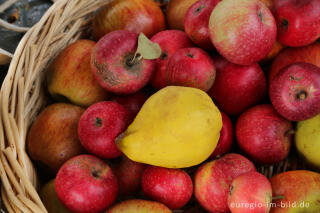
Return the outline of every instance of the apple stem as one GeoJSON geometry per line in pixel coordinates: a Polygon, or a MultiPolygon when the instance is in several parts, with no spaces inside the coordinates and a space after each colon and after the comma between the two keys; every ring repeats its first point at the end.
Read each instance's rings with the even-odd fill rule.
{"type": "Polygon", "coordinates": [[[282,195],[278,195],[280,196],[276,196],[272,197],[272,200],[277,200],[286,198],[282,195]]]}
{"type": "Polygon", "coordinates": [[[126,63],[130,66],[132,66],[137,63],[141,61],[143,58],[141,54],[136,52],[137,53],[135,53],[133,58],[126,63]]]}

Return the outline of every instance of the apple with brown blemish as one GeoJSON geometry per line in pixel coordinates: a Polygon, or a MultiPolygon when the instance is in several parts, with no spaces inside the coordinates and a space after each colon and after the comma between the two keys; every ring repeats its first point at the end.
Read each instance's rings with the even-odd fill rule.
{"type": "Polygon", "coordinates": [[[118,30],[107,34],[100,39],[95,46],[91,58],[91,67],[95,77],[101,86],[108,91],[119,94],[126,94],[135,93],[147,84],[151,77],[155,69],[155,61],[144,59],[141,55],[136,53],[138,46],[138,34],[124,30],[118,30]]]}

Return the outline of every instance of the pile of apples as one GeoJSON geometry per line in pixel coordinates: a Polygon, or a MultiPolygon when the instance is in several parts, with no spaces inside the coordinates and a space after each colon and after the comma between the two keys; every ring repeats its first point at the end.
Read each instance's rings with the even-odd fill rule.
{"type": "MultiPolygon", "coordinates": [[[[320,45],[317,41],[320,36],[320,0],[171,0],[164,9],[154,0],[114,0],[98,10],[92,22],[92,40],[82,39],[71,44],[54,59],[48,69],[45,87],[55,101],[44,109],[34,121],[28,133],[27,148],[29,154],[46,182],[52,179],[42,187],[40,195],[49,212],[107,213],[132,212],[164,213],[192,206],[194,212],[234,213],[265,212],[320,212],[320,174],[316,172],[320,166],[320,45]],[[119,149],[118,139],[132,133],[125,132],[150,96],[168,86],[192,87],[207,93],[218,107],[222,117],[222,127],[218,144],[206,161],[189,168],[152,165],[132,160],[119,149]],[[300,170],[280,173],[269,179],[256,171],[256,166],[267,166],[279,163],[285,159],[294,147],[301,156],[300,161],[307,162],[309,170],[300,170]],[[301,207],[302,201],[309,204],[301,207]]],[[[175,152],[183,152],[183,148],[175,152]]]]}

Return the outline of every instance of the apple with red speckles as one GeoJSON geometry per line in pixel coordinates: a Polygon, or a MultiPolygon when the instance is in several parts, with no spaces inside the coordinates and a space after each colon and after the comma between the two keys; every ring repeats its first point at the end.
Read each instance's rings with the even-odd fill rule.
{"type": "Polygon", "coordinates": [[[166,78],[168,85],[181,86],[192,87],[200,89],[206,92],[211,88],[215,80],[216,70],[212,58],[203,50],[199,48],[183,48],[175,52],[170,59],[166,71],[166,78]]]}
{"type": "Polygon", "coordinates": [[[289,120],[295,121],[299,121],[306,120],[320,113],[320,68],[312,64],[302,62],[298,62],[290,65],[280,70],[278,74],[271,80],[269,88],[269,92],[271,101],[274,107],[280,115],[284,117],[289,120]]]}
{"type": "Polygon", "coordinates": [[[238,115],[249,107],[259,103],[259,102],[263,101],[266,96],[267,91],[267,87],[266,78],[259,64],[255,63],[248,66],[242,66],[231,63],[224,59],[216,60],[221,64],[216,66],[216,80],[212,87],[208,93],[218,105],[220,109],[229,115],[238,115]]]}
{"type": "Polygon", "coordinates": [[[278,163],[285,159],[289,153],[292,141],[293,129],[291,122],[280,116],[270,104],[261,104],[253,107],[241,114],[236,123],[236,138],[241,149],[255,162],[261,164],[273,164],[278,163]]]}
{"type": "Polygon", "coordinates": [[[125,108],[121,105],[117,103],[110,101],[106,101],[102,102],[99,102],[90,106],[82,115],[79,122],[78,127],[78,135],[82,145],[85,149],[91,153],[103,158],[115,158],[121,156],[121,151],[117,147],[115,141],[116,137],[123,132],[129,123],[129,114],[125,108]]]}
{"type": "Polygon", "coordinates": [[[278,0],[274,2],[274,15],[277,23],[278,29],[278,39],[281,43],[285,45],[294,47],[303,46],[310,44],[317,40],[320,36],[320,0],[278,0]]]}
{"type": "Polygon", "coordinates": [[[208,162],[202,165],[196,172],[194,182],[195,180],[195,196],[200,205],[208,211],[210,212],[229,213],[228,202],[228,195],[232,180],[242,174],[252,171],[257,171],[253,163],[243,156],[238,154],[231,153],[223,156],[222,158],[208,162]]]}
{"type": "Polygon", "coordinates": [[[208,26],[211,13],[214,8],[220,1],[221,0],[199,0],[190,7],[187,12],[184,19],[184,28],[186,33],[193,42],[200,47],[207,50],[212,50],[215,48],[214,47],[210,39],[208,26]]]}
{"type": "Polygon", "coordinates": [[[243,65],[248,65],[261,60],[270,52],[276,40],[277,30],[275,19],[269,9],[259,0],[224,0],[216,5],[211,14],[209,22],[209,31],[211,40],[219,53],[229,61],[236,64],[243,65]]]}
{"type": "Polygon", "coordinates": [[[228,205],[232,213],[265,213],[269,212],[271,207],[270,203],[272,202],[272,189],[271,184],[267,178],[261,174],[255,171],[253,172],[249,172],[241,175],[237,177],[233,180],[231,185],[230,190],[228,197],[228,205]],[[246,203],[248,205],[242,205],[246,203]]]}
{"type": "Polygon", "coordinates": [[[194,46],[188,37],[185,32],[178,30],[166,30],[158,33],[153,36],[150,40],[155,43],[158,43],[161,48],[162,52],[162,53],[160,57],[161,58],[155,59],[156,67],[153,75],[150,81],[150,83],[154,88],[159,89],[160,89],[168,85],[166,81],[165,73],[167,66],[169,60],[174,53],[178,50],[182,48],[186,48],[194,46]]]}
{"type": "Polygon", "coordinates": [[[135,53],[137,49],[138,39],[138,34],[124,30],[118,30],[107,34],[100,39],[95,46],[92,52],[91,59],[91,69],[96,79],[101,86],[108,91],[118,94],[128,94],[135,93],[146,85],[150,79],[155,69],[155,64],[154,60],[147,60],[140,57],[135,57],[135,53]]]}
{"type": "Polygon", "coordinates": [[[192,181],[190,177],[184,170],[180,169],[172,169],[152,166],[148,166],[145,170],[142,176],[142,188],[144,193],[151,198],[164,204],[171,209],[178,209],[184,206],[190,199],[192,195],[193,191],[193,186],[192,181]]]}
{"type": "Polygon", "coordinates": [[[108,164],[93,155],[79,155],[68,160],[60,169],[55,180],[55,190],[58,197],[65,207],[67,207],[70,211],[80,213],[97,213],[102,211],[111,205],[115,201],[118,190],[118,184],[116,178],[108,164]]]}
{"type": "Polygon", "coordinates": [[[214,151],[211,155],[210,158],[214,158],[219,157],[228,152],[229,152],[232,147],[233,140],[234,138],[233,125],[229,117],[223,112],[221,112],[222,118],[222,128],[220,132],[220,137],[217,146],[214,151]]]}

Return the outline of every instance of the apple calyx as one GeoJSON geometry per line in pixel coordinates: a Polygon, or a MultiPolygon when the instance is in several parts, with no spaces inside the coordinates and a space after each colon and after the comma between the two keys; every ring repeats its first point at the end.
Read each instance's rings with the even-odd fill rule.
{"type": "Polygon", "coordinates": [[[307,92],[305,91],[300,91],[296,93],[296,98],[299,100],[305,100],[307,97],[307,92]]]}
{"type": "Polygon", "coordinates": [[[93,170],[92,169],[91,174],[94,178],[98,178],[102,175],[101,174],[100,172],[96,170],[93,170]]]}
{"type": "Polygon", "coordinates": [[[96,127],[101,127],[102,125],[102,119],[100,117],[96,117],[95,120],[95,124],[94,122],[95,126],[96,127]]]}
{"type": "Polygon", "coordinates": [[[132,58],[127,60],[126,63],[129,67],[133,66],[138,63],[143,59],[147,59],[149,60],[156,59],[160,57],[162,52],[160,47],[158,43],[154,43],[147,38],[143,33],[140,33],[138,39],[138,46],[136,51],[133,57],[132,58]]]}
{"type": "Polygon", "coordinates": [[[287,29],[289,24],[288,20],[286,19],[282,19],[281,22],[281,27],[287,29]]]}

